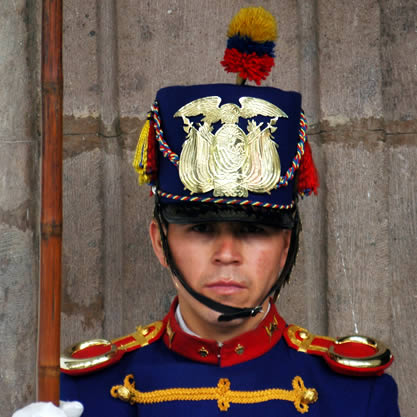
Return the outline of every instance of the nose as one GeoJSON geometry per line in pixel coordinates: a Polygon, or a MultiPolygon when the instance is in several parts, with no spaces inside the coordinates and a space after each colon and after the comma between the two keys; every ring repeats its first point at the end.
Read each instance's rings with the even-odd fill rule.
{"type": "Polygon", "coordinates": [[[239,264],[242,262],[241,243],[237,236],[236,236],[230,231],[223,231],[218,233],[214,241],[213,262],[217,264],[222,264],[226,265],[231,264],[239,264]]]}

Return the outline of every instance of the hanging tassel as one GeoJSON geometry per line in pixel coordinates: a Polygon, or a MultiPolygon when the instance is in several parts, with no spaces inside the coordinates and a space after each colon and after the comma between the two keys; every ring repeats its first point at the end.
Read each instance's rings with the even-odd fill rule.
{"type": "Polygon", "coordinates": [[[138,181],[140,185],[146,183],[145,176],[145,171],[147,156],[147,150],[149,130],[150,123],[149,120],[146,120],[139,137],[136,149],[134,158],[132,164],[134,168],[138,174],[138,181]]]}
{"type": "Polygon", "coordinates": [[[307,140],[304,145],[304,154],[300,162],[300,165],[298,171],[298,182],[297,187],[298,193],[302,196],[307,196],[314,192],[317,196],[317,192],[319,185],[319,179],[317,170],[313,160],[311,148],[307,140]]]}
{"type": "Polygon", "coordinates": [[[147,160],[146,169],[146,175],[148,179],[148,184],[154,184],[157,176],[158,167],[157,158],[158,154],[157,153],[157,144],[155,128],[153,119],[150,122],[150,126],[148,138],[147,160]]]}
{"type": "Polygon", "coordinates": [[[138,181],[140,185],[152,183],[156,176],[157,168],[155,145],[156,147],[155,136],[155,131],[149,115],[141,131],[136,149],[134,159],[132,164],[138,174],[138,181]]]}
{"type": "Polygon", "coordinates": [[[240,10],[234,17],[230,23],[227,35],[228,37],[227,48],[223,60],[221,63],[227,72],[237,73],[241,83],[248,79],[255,82],[259,85],[269,74],[274,63],[274,53],[275,41],[277,37],[277,27],[275,19],[270,12],[261,7],[248,7],[240,10]]]}

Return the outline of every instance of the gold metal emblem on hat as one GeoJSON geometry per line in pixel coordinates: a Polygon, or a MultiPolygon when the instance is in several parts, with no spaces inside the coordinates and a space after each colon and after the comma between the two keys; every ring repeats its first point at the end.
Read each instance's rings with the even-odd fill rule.
{"type": "Polygon", "coordinates": [[[183,106],[175,113],[173,117],[182,117],[187,136],[182,149],[179,162],[179,176],[186,189],[193,193],[205,193],[213,190],[214,197],[247,197],[249,191],[256,193],[269,193],[276,185],[280,179],[281,169],[277,143],[272,138],[277,128],[276,123],[280,117],[289,118],[280,108],[265,100],[252,97],[243,97],[239,98],[240,106],[233,103],[226,103],[220,106],[222,99],[216,95],[195,100],[183,106]],[[263,129],[264,122],[257,123],[253,120],[247,120],[247,134],[238,125],[239,118],[251,119],[259,115],[269,117],[269,121],[263,129]],[[195,124],[187,117],[203,115],[201,123],[195,124]],[[221,127],[214,133],[212,124],[221,121],[221,127]]]}

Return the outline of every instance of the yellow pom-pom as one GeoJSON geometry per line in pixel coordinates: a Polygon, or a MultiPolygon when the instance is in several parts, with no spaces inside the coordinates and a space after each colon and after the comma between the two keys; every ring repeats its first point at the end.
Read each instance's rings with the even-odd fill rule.
{"type": "Polygon", "coordinates": [[[275,41],[277,37],[277,24],[273,15],[262,7],[249,7],[247,8],[242,8],[233,18],[230,23],[227,35],[229,37],[236,36],[234,35],[246,36],[256,42],[261,43],[268,41],[275,41]]]}

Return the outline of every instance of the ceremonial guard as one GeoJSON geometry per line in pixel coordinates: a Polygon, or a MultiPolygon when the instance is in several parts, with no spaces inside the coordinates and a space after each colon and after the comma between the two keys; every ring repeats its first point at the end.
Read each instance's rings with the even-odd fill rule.
{"type": "Polygon", "coordinates": [[[155,253],[162,265],[169,269],[178,294],[164,319],[136,329],[132,334],[112,341],[94,340],[69,348],[62,357],[61,398],[68,401],[79,400],[84,406],[83,417],[164,416],[287,416],[392,417],[399,416],[396,383],[384,372],[393,360],[390,351],[380,342],[358,335],[337,339],[315,335],[302,327],[287,324],[276,310],[275,301],[283,285],[288,281],[296,257],[301,224],[298,209],[299,198],[318,192],[318,178],[306,133],[307,126],[299,93],[259,85],[268,74],[273,64],[276,24],[271,14],[262,8],[251,7],[240,11],[230,23],[227,47],[222,64],[228,72],[237,72],[238,84],[216,84],[166,87],[159,91],[140,136],[134,161],[140,184],[150,184],[155,200],[154,217],[150,226],[150,235],[155,253]],[[246,86],[245,80],[253,81],[258,85],[246,86]]]}

